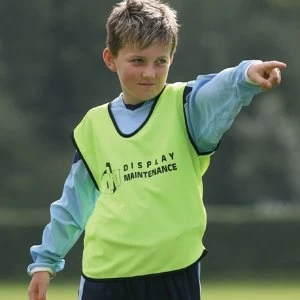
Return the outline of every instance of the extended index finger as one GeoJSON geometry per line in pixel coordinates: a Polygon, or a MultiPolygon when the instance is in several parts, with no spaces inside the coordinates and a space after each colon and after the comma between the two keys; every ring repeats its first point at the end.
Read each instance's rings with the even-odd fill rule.
{"type": "Polygon", "coordinates": [[[278,61],[268,61],[264,62],[264,68],[270,71],[273,69],[277,68],[281,70],[286,68],[287,67],[286,63],[285,63],[278,61]]]}

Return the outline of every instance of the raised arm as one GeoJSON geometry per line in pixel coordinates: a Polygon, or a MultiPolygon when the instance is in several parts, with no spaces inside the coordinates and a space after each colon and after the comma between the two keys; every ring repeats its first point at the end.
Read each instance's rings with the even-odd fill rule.
{"type": "Polygon", "coordinates": [[[217,74],[199,76],[196,80],[189,83],[191,92],[187,95],[185,110],[189,131],[200,152],[204,154],[215,150],[224,134],[230,127],[243,106],[249,105],[255,95],[261,92],[265,89],[272,88],[280,83],[280,69],[284,68],[285,64],[278,62],[244,61],[235,67],[226,69],[217,74]]]}

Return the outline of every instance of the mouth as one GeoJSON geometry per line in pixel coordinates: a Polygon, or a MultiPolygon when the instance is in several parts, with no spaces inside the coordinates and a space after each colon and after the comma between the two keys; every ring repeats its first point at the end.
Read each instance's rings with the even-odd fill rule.
{"type": "Polygon", "coordinates": [[[153,83],[139,83],[139,85],[146,86],[152,86],[155,84],[153,83]]]}

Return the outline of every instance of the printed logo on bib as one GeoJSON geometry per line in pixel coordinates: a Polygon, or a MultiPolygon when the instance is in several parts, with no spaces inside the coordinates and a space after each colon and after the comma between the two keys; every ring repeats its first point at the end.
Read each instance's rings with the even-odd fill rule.
{"type": "Polygon", "coordinates": [[[120,173],[120,169],[116,169],[112,170],[110,163],[106,163],[106,167],[101,177],[101,192],[104,193],[109,194],[113,194],[121,184],[120,173]]]}
{"type": "Polygon", "coordinates": [[[101,180],[101,184],[100,188],[102,193],[107,193],[111,194],[115,193],[117,189],[122,183],[137,179],[144,179],[163,174],[172,172],[178,170],[177,164],[175,161],[175,157],[174,152],[170,152],[172,153],[164,154],[152,160],[133,162],[123,164],[120,168],[116,169],[112,169],[111,163],[107,162],[106,167],[102,175],[101,180]]]}

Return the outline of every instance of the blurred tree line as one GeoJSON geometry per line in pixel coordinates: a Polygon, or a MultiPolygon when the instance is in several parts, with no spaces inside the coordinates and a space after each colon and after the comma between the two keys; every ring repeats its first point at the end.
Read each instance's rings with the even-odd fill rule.
{"type": "MultiPolygon", "coordinates": [[[[121,92],[116,75],[107,70],[102,61],[102,51],[105,46],[105,23],[112,6],[117,1],[49,0],[30,1],[12,0],[0,0],[0,101],[1,137],[0,141],[1,173],[0,190],[1,208],[19,208],[44,207],[59,197],[65,177],[69,171],[74,150],[70,138],[72,130],[89,108],[111,100],[121,92]]],[[[298,83],[300,36],[300,0],[188,0],[169,0],[170,4],[176,8],[181,26],[179,44],[174,63],[170,71],[169,82],[194,80],[199,74],[213,73],[234,65],[245,59],[280,60],[288,63],[288,68],[283,73],[283,81],[281,86],[269,92],[258,95],[250,106],[243,109],[233,126],[224,137],[205,178],[205,201],[209,204],[249,204],[258,202],[275,203],[300,203],[300,187],[298,180],[300,176],[300,88],[298,83]]]]}

